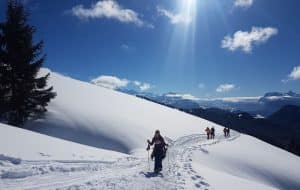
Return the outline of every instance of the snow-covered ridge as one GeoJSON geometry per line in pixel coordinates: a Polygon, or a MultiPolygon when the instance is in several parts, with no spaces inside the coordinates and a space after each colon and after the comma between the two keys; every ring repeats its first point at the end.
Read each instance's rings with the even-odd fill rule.
{"type": "Polygon", "coordinates": [[[57,93],[57,97],[49,104],[48,111],[44,118],[36,121],[27,123],[26,128],[35,131],[52,136],[96,147],[127,153],[138,148],[144,148],[146,145],[146,140],[151,137],[156,129],[161,129],[162,135],[166,135],[170,138],[175,139],[181,136],[197,133],[203,133],[205,128],[214,126],[221,131],[219,126],[211,122],[184,113],[174,109],[169,108],[132,96],[119,92],[76,80],[45,69],[41,72],[51,72],[49,81],[49,85],[53,85],[54,89],[57,93]]]}

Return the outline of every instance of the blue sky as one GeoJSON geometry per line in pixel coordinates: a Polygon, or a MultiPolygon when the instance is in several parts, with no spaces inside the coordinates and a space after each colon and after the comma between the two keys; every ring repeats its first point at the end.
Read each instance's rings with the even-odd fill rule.
{"type": "MultiPolygon", "coordinates": [[[[108,0],[104,1],[76,0],[65,1],[57,0],[25,0],[26,6],[31,12],[30,23],[37,27],[36,39],[42,39],[46,42],[44,51],[47,55],[47,61],[44,66],[54,71],[62,73],[81,80],[110,84],[114,87],[136,88],[146,91],[159,93],[170,92],[187,93],[199,97],[252,96],[257,96],[269,91],[285,91],[292,90],[300,93],[300,56],[299,52],[300,42],[300,13],[298,9],[300,1],[296,0],[189,0],[108,0]]],[[[0,0],[0,20],[4,19],[6,0],[0,0]]]]}

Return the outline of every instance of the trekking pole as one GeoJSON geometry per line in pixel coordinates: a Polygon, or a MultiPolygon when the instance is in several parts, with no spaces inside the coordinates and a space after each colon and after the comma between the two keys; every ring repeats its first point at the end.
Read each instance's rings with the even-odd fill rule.
{"type": "Polygon", "coordinates": [[[147,151],[148,153],[148,169],[150,172],[150,165],[149,154],[149,150],[147,151]]]}
{"type": "Polygon", "coordinates": [[[148,153],[148,169],[150,172],[150,166],[149,153],[150,148],[149,139],[148,141],[148,145],[146,149],[148,153]]]}
{"type": "Polygon", "coordinates": [[[169,155],[169,149],[167,152],[168,162],[168,166],[170,172],[170,168],[169,155]]]}

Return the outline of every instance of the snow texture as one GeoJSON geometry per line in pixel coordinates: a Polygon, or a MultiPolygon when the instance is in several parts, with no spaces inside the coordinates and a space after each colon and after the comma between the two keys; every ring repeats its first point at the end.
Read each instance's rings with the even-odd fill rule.
{"type": "MultiPolygon", "coordinates": [[[[49,85],[53,85],[54,89],[57,93],[57,97],[53,101],[48,108],[48,111],[44,118],[34,122],[28,122],[26,128],[37,132],[83,144],[89,145],[94,147],[107,149],[127,153],[138,148],[144,148],[146,140],[151,137],[156,129],[159,129],[163,135],[167,133],[168,137],[173,139],[190,134],[197,133],[202,133],[207,126],[212,127],[213,125],[217,129],[221,129],[218,125],[200,118],[189,115],[177,110],[165,107],[133,96],[80,81],[52,72],[49,81],[49,85]]],[[[44,69],[43,72],[51,72],[44,69]]]]}
{"type": "Polygon", "coordinates": [[[15,128],[4,124],[0,124],[0,189],[11,190],[29,189],[34,190],[44,189],[49,190],[86,190],[90,189],[117,190],[121,189],[140,190],[180,190],[184,189],[217,190],[251,190],[255,189],[266,190],[272,189],[295,190],[300,189],[300,158],[294,155],[249,136],[232,131],[230,138],[223,138],[222,127],[210,122],[184,113],[174,109],[169,108],[131,96],[79,81],[52,72],[50,82],[54,87],[59,96],[50,104],[49,111],[45,117],[36,121],[29,121],[26,125],[26,129],[15,128]],[[150,152],[145,151],[146,145],[146,139],[151,137],[155,129],[160,129],[165,138],[170,145],[167,155],[163,162],[163,171],[156,176],[153,172],[153,162],[149,158],[150,152]],[[213,126],[216,128],[217,134],[215,140],[207,140],[203,129],[213,126]]]}

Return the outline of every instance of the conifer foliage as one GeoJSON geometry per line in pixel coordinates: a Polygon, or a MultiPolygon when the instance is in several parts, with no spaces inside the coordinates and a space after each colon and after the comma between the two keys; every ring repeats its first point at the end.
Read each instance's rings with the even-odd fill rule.
{"type": "Polygon", "coordinates": [[[28,25],[28,18],[29,14],[25,11],[24,6],[19,0],[8,0],[7,5],[6,20],[0,24],[0,108],[0,112],[9,124],[17,126],[21,126],[28,119],[36,118],[46,111],[46,107],[48,104],[56,95],[53,91],[53,87],[47,87],[47,80],[50,74],[49,73],[44,76],[39,76],[38,73],[45,60],[45,54],[42,53],[43,41],[36,43],[33,40],[33,35],[35,31],[35,27],[28,25]]]}

